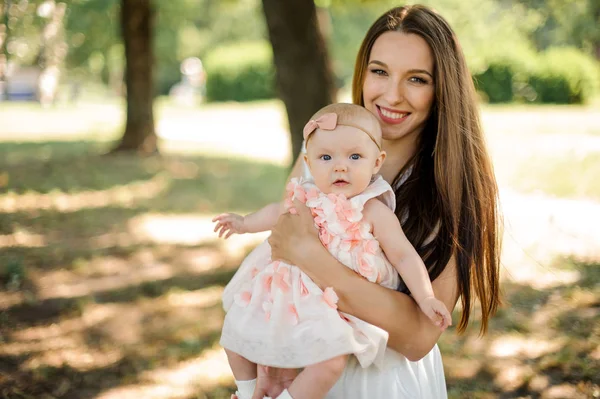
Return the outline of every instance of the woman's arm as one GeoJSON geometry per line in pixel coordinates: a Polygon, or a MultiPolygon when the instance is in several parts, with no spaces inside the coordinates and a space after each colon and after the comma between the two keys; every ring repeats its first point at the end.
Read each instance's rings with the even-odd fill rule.
{"type": "MultiPolygon", "coordinates": [[[[338,305],[339,309],[386,330],[390,334],[388,346],[414,361],[423,357],[432,349],[440,336],[441,332],[419,308],[415,301],[408,295],[371,283],[337,261],[320,242],[309,210],[301,202],[296,202],[297,215],[283,214],[273,228],[269,241],[271,246],[273,259],[279,259],[298,266],[306,273],[322,288],[333,287],[339,298],[338,305]]],[[[455,264],[453,258],[432,285],[435,296],[445,304],[448,309],[453,309],[458,298],[455,271],[455,264]]]]}

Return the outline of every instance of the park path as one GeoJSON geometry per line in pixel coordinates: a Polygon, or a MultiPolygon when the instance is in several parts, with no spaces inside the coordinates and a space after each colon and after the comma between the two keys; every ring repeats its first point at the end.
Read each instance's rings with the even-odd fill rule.
{"type": "Polygon", "coordinates": [[[505,274],[504,278],[516,282],[528,284],[535,288],[540,289],[553,285],[564,284],[571,280],[577,280],[577,272],[559,272],[555,270],[548,273],[542,273],[550,270],[547,265],[555,258],[573,256],[579,259],[600,260],[600,202],[582,199],[569,199],[557,198],[538,193],[534,194],[522,194],[507,188],[501,188],[500,198],[505,230],[502,261],[505,274]]]}

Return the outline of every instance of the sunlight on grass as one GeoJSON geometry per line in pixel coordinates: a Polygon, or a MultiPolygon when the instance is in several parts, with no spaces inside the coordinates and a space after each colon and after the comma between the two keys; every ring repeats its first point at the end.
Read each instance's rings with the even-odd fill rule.
{"type": "Polygon", "coordinates": [[[600,235],[600,224],[593,221],[600,220],[600,204],[590,201],[550,198],[539,195],[524,195],[504,188],[501,192],[501,203],[504,216],[504,233],[502,262],[505,272],[504,277],[510,280],[526,283],[538,289],[575,282],[580,277],[579,270],[558,270],[548,264],[558,255],[572,255],[582,258],[600,258],[600,247],[598,239],[600,235]]]}
{"type": "MultiPolygon", "coordinates": [[[[178,107],[160,98],[155,109],[162,156],[143,158],[131,156],[100,157],[122,130],[122,103],[110,102],[42,109],[27,104],[0,108],[0,249],[0,283],[0,326],[3,332],[0,353],[0,394],[8,383],[40,399],[47,392],[56,397],[80,397],[83,390],[96,399],[155,398],[159,399],[227,398],[234,386],[226,358],[218,343],[224,312],[220,303],[223,289],[246,254],[269,234],[233,236],[227,241],[217,238],[211,218],[223,211],[246,213],[282,197],[290,152],[284,108],[279,100],[244,104],[213,104],[190,108],[178,107]]],[[[505,304],[492,320],[487,336],[477,335],[481,319],[476,309],[466,335],[455,335],[453,327],[440,338],[450,399],[511,397],[574,398],[599,397],[600,321],[598,282],[600,278],[600,205],[596,194],[600,147],[600,109],[591,107],[485,107],[483,118],[501,189],[500,196],[506,223],[502,259],[502,286],[505,304]]]]}
{"type": "Polygon", "coordinates": [[[31,233],[23,229],[20,229],[11,234],[5,235],[0,235],[0,248],[13,247],[17,246],[33,248],[34,247],[43,247],[47,244],[44,235],[31,233]]]}
{"type": "Polygon", "coordinates": [[[202,396],[199,392],[212,390],[214,387],[226,384],[231,385],[233,381],[225,354],[220,348],[216,347],[206,350],[202,356],[197,359],[179,363],[176,367],[169,368],[165,367],[143,373],[140,378],[143,382],[139,384],[126,385],[108,390],[98,395],[95,399],[137,399],[141,398],[156,399],[167,399],[193,396],[198,394],[202,396]]]}
{"type": "Polygon", "coordinates": [[[133,285],[164,280],[171,278],[175,273],[171,266],[166,264],[156,263],[143,265],[130,272],[125,272],[126,263],[120,261],[116,263],[121,265],[124,270],[113,275],[85,278],[87,279],[78,278],[60,271],[47,273],[40,281],[38,298],[42,299],[57,298],[74,298],[81,297],[101,292],[121,289],[133,285]]]}
{"type": "Polygon", "coordinates": [[[19,103],[3,102],[0,108],[0,119],[2,123],[0,129],[0,141],[39,141],[91,139],[104,141],[114,139],[124,124],[125,111],[121,101],[111,101],[104,103],[82,103],[75,105],[66,105],[50,108],[44,108],[34,103],[19,103]]]}
{"type": "Polygon", "coordinates": [[[10,213],[35,210],[55,210],[59,212],[75,212],[83,209],[100,208],[115,205],[125,207],[131,206],[138,201],[153,198],[168,188],[168,181],[166,177],[159,174],[148,181],[142,182],[134,182],[104,190],[91,191],[85,191],[77,193],[65,193],[58,191],[43,194],[32,192],[24,194],[16,194],[11,192],[0,196],[0,212],[10,213]]]}
{"type": "Polygon", "coordinates": [[[273,162],[280,165],[288,165],[291,161],[291,148],[287,131],[287,122],[283,108],[279,102],[268,102],[251,108],[233,104],[228,107],[217,107],[207,110],[200,109],[195,112],[188,112],[183,114],[179,111],[168,108],[161,113],[162,117],[157,128],[161,143],[161,150],[169,153],[182,154],[196,153],[207,154],[218,154],[273,162]]]}
{"type": "Polygon", "coordinates": [[[520,356],[524,356],[531,359],[537,358],[545,354],[558,350],[564,344],[564,340],[548,340],[527,338],[520,335],[505,335],[492,341],[488,350],[489,355],[500,358],[520,356]]]}
{"type": "Polygon", "coordinates": [[[562,150],[558,154],[539,156],[534,155],[523,161],[519,167],[520,173],[512,176],[512,186],[525,193],[539,191],[561,197],[591,198],[600,201],[600,143],[599,138],[598,147],[595,151],[589,147],[580,147],[589,153],[579,154],[562,150]]]}
{"type": "Polygon", "coordinates": [[[194,292],[171,292],[167,294],[167,301],[173,306],[199,306],[203,307],[212,306],[220,304],[223,288],[214,286],[194,292]]]}
{"type": "MultiPolygon", "coordinates": [[[[129,221],[129,229],[132,235],[144,241],[166,244],[197,245],[206,242],[218,240],[218,236],[214,231],[215,223],[211,222],[214,216],[176,215],[145,214],[129,221]]],[[[244,253],[248,247],[255,245],[264,240],[269,234],[268,232],[254,234],[234,235],[225,241],[224,248],[228,254],[233,255],[244,253]]]]}

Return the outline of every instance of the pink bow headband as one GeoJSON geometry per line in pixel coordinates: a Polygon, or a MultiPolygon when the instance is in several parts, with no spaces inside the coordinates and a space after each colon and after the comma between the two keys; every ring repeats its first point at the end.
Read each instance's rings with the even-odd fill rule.
{"type": "MultiPolygon", "coordinates": [[[[327,130],[331,131],[335,129],[338,124],[337,120],[339,116],[335,113],[327,113],[314,120],[309,120],[306,124],[303,130],[303,137],[306,142],[309,137],[316,129],[327,130]]],[[[360,130],[367,134],[370,138],[377,146],[379,150],[381,150],[381,146],[375,139],[372,134],[367,131],[363,128],[359,126],[353,124],[343,123],[339,123],[339,125],[351,126],[360,130]]]]}

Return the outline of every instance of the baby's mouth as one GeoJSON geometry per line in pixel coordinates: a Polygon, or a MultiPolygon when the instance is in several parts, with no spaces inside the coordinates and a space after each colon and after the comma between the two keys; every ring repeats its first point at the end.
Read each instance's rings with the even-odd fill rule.
{"type": "Polygon", "coordinates": [[[333,185],[341,187],[348,185],[350,183],[347,181],[342,179],[338,179],[333,182],[333,185]]]}

